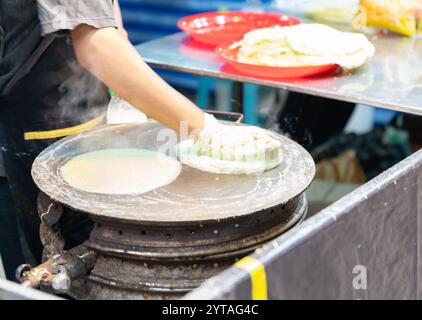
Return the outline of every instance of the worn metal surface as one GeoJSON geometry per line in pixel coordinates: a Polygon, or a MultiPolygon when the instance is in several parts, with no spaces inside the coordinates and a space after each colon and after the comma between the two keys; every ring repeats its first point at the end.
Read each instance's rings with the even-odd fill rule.
{"type": "Polygon", "coordinates": [[[306,197],[302,195],[286,203],[270,210],[265,210],[246,216],[234,217],[224,221],[211,221],[185,226],[170,224],[158,226],[149,224],[120,224],[92,217],[97,224],[86,245],[98,254],[98,258],[93,269],[85,280],[89,293],[89,299],[170,299],[179,298],[188,292],[198,287],[202,282],[226,269],[238,260],[266,242],[278,236],[303,220],[307,211],[306,197]]]}
{"type": "MultiPolygon", "coordinates": [[[[421,273],[422,267],[421,263],[422,245],[420,236],[422,231],[421,219],[422,211],[422,150],[415,154],[300,225],[265,246],[263,250],[252,255],[264,263],[266,267],[270,299],[422,299],[421,273]],[[355,267],[360,265],[367,269],[367,290],[356,289],[353,285],[355,267]]],[[[247,273],[233,267],[207,282],[203,286],[186,297],[188,299],[229,299],[250,298],[251,285],[247,273]]]]}
{"type": "Polygon", "coordinates": [[[41,191],[38,197],[37,206],[41,222],[40,229],[40,238],[44,248],[43,255],[43,263],[35,267],[25,264],[18,267],[16,271],[16,278],[24,287],[37,288],[41,288],[45,291],[60,294],[71,294],[72,289],[76,289],[80,297],[81,291],[78,287],[78,281],[84,278],[89,271],[93,268],[96,258],[96,254],[84,246],[75,247],[68,251],[64,250],[65,243],[59,228],[59,223],[64,211],[64,209],[62,205],[54,201],[41,191]]]}
{"type": "Polygon", "coordinates": [[[280,135],[273,133],[274,137],[282,142],[283,161],[278,168],[257,175],[220,175],[208,173],[184,166],[181,175],[171,184],[142,195],[105,195],[89,193],[76,189],[67,184],[60,174],[60,167],[76,155],[91,151],[112,148],[140,148],[155,151],[168,144],[171,152],[172,145],[165,135],[164,140],[159,136],[166,132],[171,137],[176,137],[175,133],[155,122],[139,125],[122,125],[102,127],[86,133],[64,139],[49,147],[35,160],[32,172],[34,180],[41,190],[57,201],[73,209],[83,211],[102,219],[110,219],[133,223],[152,222],[159,224],[167,222],[178,223],[185,226],[188,221],[195,225],[199,221],[227,219],[237,216],[247,215],[280,205],[301,194],[310,185],[315,173],[315,165],[309,153],[296,143],[280,135]]]}
{"type": "MultiPolygon", "coordinates": [[[[112,221],[108,218],[102,219],[95,216],[91,216],[96,223],[88,242],[67,252],[63,250],[52,256],[41,265],[34,268],[27,266],[21,270],[20,279],[25,286],[40,287],[48,292],[65,293],[77,299],[175,299],[198,287],[202,282],[228,268],[239,259],[298,224],[305,218],[308,204],[305,195],[301,194],[287,203],[249,215],[235,217],[224,220],[203,222],[185,225],[170,223],[160,226],[146,221],[141,224],[124,224],[118,220],[112,221]]],[[[39,211],[45,213],[51,206],[51,201],[43,201],[49,198],[42,194],[39,198],[39,211]]],[[[56,202],[55,207],[61,206],[56,202]]]]}
{"type": "Polygon", "coordinates": [[[365,66],[352,72],[341,72],[332,75],[309,79],[291,80],[271,80],[256,78],[246,75],[234,75],[231,69],[224,66],[214,53],[213,49],[207,48],[192,41],[183,32],[172,35],[139,45],[137,49],[145,60],[150,64],[157,67],[185,72],[199,75],[259,84],[267,86],[286,89],[292,91],[357,103],[366,104],[378,107],[422,115],[422,69],[414,67],[422,64],[422,39],[411,39],[393,35],[376,34],[368,36],[377,49],[375,57],[371,58],[365,66]]]}
{"type": "Polygon", "coordinates": [[[24,265],[19,268],[18,267],[17,276],[23,287],[40,288],[44,291],[59,294],[69,294],[72,290],[72,282],[79,280],[84,278],[94,265],[96,260],[96,254],[92,251],[83,246],[80,246],[53,256],[40,265],[33,268],[30,266],[24,265]]]}
{"type": "Polygon", "coordinates": [[[59,204],[54,202],[48,196],[41,192],[38,197],[37,206],[38,211],[41,222],[40,227],[40,239],[44,249],[43,252],[43,262],[54,256],[62,253],[65,245],[64,239],[63,239],[57,226],[61,217],[63,213],[63,207],[59,204]]]}

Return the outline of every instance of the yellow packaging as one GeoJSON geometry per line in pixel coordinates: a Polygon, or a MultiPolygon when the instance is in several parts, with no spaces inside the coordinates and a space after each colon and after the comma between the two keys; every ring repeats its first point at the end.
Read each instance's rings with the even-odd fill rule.
{"type": "Polygon", "coordinates": [[[419,18],[422,7],[422,0],[360,0],[360,8],[355,20],[355,28],[357,25],[356,20],[361,24],[365,24],[368,26],[384,28],[409,37],[413,36],[419,32],[422,32],[422,27],[419,23],[419,18]]]}

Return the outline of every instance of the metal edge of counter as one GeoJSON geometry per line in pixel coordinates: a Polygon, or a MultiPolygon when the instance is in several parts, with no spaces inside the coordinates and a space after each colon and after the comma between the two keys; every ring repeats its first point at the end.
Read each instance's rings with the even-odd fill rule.
{"type": "Polygon", "coordinates": [[[61,298],[36,290],[24,287],[20,285],[6,280],[0,279],[0,300],[62,300],[61,298]]]}
{"type": "Polygon", "coordinates": [[[422,253],[419,233],[421,232],[420,219],[422,211],[422,150],[409,157],[303,223],[260,249],[245,261],[241,267],[234,266],[206,282],[199,288],[184,297],[185,300],[281,299],[291,300],[302,299],[417,299],[422,297],[422,287],[419,283],[421,266],[420,257],[422,253]]]}

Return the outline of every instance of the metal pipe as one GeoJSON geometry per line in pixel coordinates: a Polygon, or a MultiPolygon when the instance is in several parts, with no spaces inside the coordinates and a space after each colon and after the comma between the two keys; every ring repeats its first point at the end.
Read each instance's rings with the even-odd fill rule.
{"type": "Polygon", "coordinates": [[[17,279],[24,287],[38,288],[42,286],[50,288],[56,293],[63,294],[68,293],[71,287],[72,281],[76,280],[86,275],[94,266],[96,258],[96,254],[84,246],[79,246],[69,251],[51,258],[39,266],[33,268],[28,265],[22,265],[18,268],[16,273],[17,279]]]}

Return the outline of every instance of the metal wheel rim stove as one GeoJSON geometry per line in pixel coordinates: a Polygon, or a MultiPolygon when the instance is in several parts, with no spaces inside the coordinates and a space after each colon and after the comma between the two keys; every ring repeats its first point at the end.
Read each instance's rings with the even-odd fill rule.
{"type": "Polygon", "coordinates": [[[24,265],[18,272],[18,276],[25,284],[40,285],[47,291],[64,292],[77,299],[176,299],[195,289],[205,280],[219,273],[266,242],[277,237],[303,220],[307,212],[307,201],[304,192],[311,182],[315,173],[315,165],[310,155],[301,147],[292,141],[278,134],[271,133],[283,143],[284,161],[280,167],[262,174],[246,177],[208,174],[185,166],[180,176],[174,183],[138,197],[132,197],[89,194],[72,188],[60,177],[59,170],[62,165],[78,154],[96,150],[117,147],[137,147],[152,150],[158,149],[157,137],[164,128],[155,121],[142,125],[129,125],[107,126],[62,140],[46,149],[36,160],[33,167],[33,177],[42,192],[39,199],[39,211],[42,217],[41,234],[46,253],[44,267],[30,268],[24,265]],[[58,231],[53,228],[64,211],[85,212],[95,224],[89,240],[83,245],[66,252],[58,231]],[[61,289],[58,284],[68,283],[61,289]],[[34,276],[41,280],[34,282],[34,276]]]}

